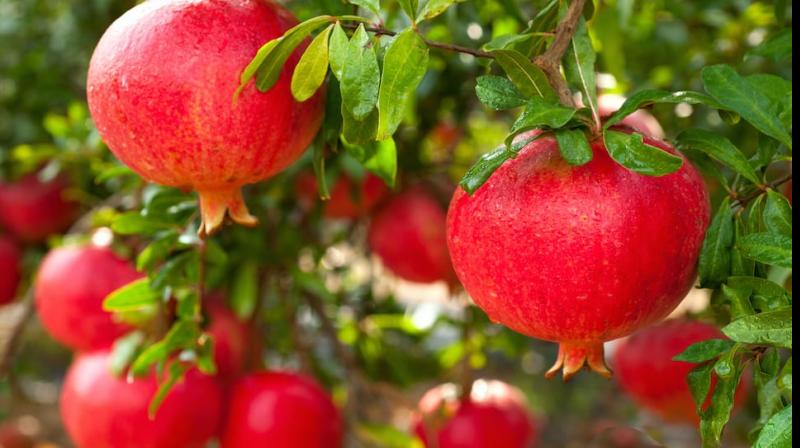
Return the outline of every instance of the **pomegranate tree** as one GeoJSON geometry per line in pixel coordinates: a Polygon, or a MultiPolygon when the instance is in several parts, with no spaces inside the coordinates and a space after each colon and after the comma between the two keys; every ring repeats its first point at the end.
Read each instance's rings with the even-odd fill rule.
{"type": "Polygon", "coordinates": [[[326,392],[312,380],[301,375],[287,372],[258,372],[241,378],[234,388],[230,400],[227,420],[223,427],[222,448],[248,448],[256,446],[268,446],[278,448],[336,448],[341,446],[342,434],[342,419],[338,410],[326,392]]]}
{"type": "MultiPolygon", "coordinates": [[[[677,319],[667,321],[638,332],[621,343],[614,352],[613,361],[617,381],[625,392],[629,395],[642,407],[670,422],[699,424],[699,417],[687,381],[687,375],[697,364],[672,360],[690,345],[710,339],[728,339],[717,327],[702,322],[677,319]]],[[[738,387],[734,404],[740,406],[746,394],[746,382],[742,381],[738,387]]],[[[703,409],[709,406],[710,398],[703,404],[703,409]]],[[[712,391],[717,378],[712,377],[712,391]]]]}
{"type": "Polygon", "coordinates": [[[65,246],[51,251],[43,260],[35,280],[34,291],[36,308],[43,325],[53,338],[72,349],[84,351],[108,347],[120,336],[127,331],[128,327],[115,321],[113,315],[103,310],[102,304],[107,295],[117,289],[141,277],[129,262],[119,257],[107,248],[88,246],[65,246]]]}
{"type": "Polygon", "coordinates": [[[424,283],[439,281],[453,281],[453,275],[447,248],[445,229],[446,213],[434,197],[419,187],[413,187],[396,195],[390,199],[375,213],[370,224],[368,235],[368,241],[371,248],[380,258],[384,265],[397,276],[410,281],[424,283]]]}
{"type": "Polygon", "coordinates": [[[155,374],[131,380],[113,376],[109,367],[110,355],[105,351],[96,351],[78,356],[69,368],[61,394],[60,407],[62,419],[69,435],[78,448],[202,448],[215,435],[221,419],[222,395],[219,384],[212,378],[192,369],[173,388],[162,403],[152,420],[148,415],[148,408],[158,388],[158,379],[155,374]]]}
{"type": "Polygon", "coordinates": [[[0,305],[9,303],[15,299],[21,276],[21,252],[17,246],[12,240],[5,236],[0,235],[0,305]]]}
{"type": "Polygon", "coordinates": [[[419,402],[418,413],[415,417],[413,427],[415,434],[422,440],[426,447],[447,448],[479,448],[493,446],[508,448],[531,448],[536,440],[537,429],[534,421],[526,409],[527,405],[524,395],[517,389],[501,381],[489,380],[478,380],[473,384],[469,398],[461,400],[458,396],[458,387],[453,384],[442,384],[428,391],[419,402]]]}
{"type": "Polygon", "coordinates": [[[10,233],[20,240],[27,242],[39,242],[51,235],[64,231],[71,223],[77,214],[77,205],[65,196],[65,191],[68,185],[67,180],[61,176],[46,182],[40,180],[37,173],[33,173],[25,176],[15,182],[9,183],[0,182],[0,224],[10,233]]]}
{"type": "Polygon", "coordinates": [[[247,225],[257,223],[242,200],[241,186],[269,178],[296,160],[312,140],[321,123],[322,106],[319,94],[302,103],[295,102],[290,91],[291,76],[300,55],[296,53],[289,58],[277,83],[267,93],[260,93],[252,83],[234,100],[241,73],[264,43],[281,35],[297,22],[287,10],[273,2],[255,0],[231,1],[198,1],[170,0],[145,2],[133,8],[111,25],[99,42],[92,58],[87,83],[89,107],[100,134],[117,157],[148,181],[198,191],[202,216],[201,234],[211,233],[221,225],[227,213],[236,222],[247,225]]]}
{"type": "MultiPolygon", "coordinates": [[[[709,218],[709,201],[701,177],[686,159],[677,172],[659,177],[640,175],[623,167],[610,158],[601,139],[592,142],[593,160],[582,166],[573,166],[562,160],[556,139],[546,135],[526,145],[515,158],[502,165],[472,197],[459,187],[453,196],[448,215],[447,238],[455,272],[474,301],[495,321],[526,335],[559,343],[558,361],[546,375],[551,377],[563,368],[565,379],[575,374],[586,363],[599,374],[610,375],[603,357],[603,342],[621,337],[665,317],[687,293],[695,278],[697,260],[709,218]]],[[[645,143],[678,155],[673,148],[645,136],[645,143]]]]}
{"type": "MultiPolygon", "coordinates": [[[[345,174],[339,176],[330,191],[330,199],[324,202],[324,216],[333,219],[353,219],[365,214],[375,207],[388,193],[388,189],[383,181],[378,177],[372,174],[367,174],[357,183],[345,174]]],[[[319,199],[318,186],[315,175],[309,173],[305,173],[298,177],[297,183],[298,199],[302,206],[310,210],[319,199]]]]}

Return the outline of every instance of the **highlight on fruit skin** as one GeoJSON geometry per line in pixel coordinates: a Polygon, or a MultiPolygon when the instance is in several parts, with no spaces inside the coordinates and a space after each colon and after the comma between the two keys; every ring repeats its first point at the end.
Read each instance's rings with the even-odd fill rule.
{"type": "MultiPolygon", "coordinates": [[[[455,272],[476,305],[483,309],[491,320],[528,336],[560,343],[558,360],[546,376],[551,377],[561,370],[567,380],[585,365],[607,378],[611,373],[603,361],[603,342],[626,336],[669,315],[695,282],[698,257],[710,217],[709,199],[701,176],[686,159],[678,172],[659,177],[646,176],[627,170],[610,158],[601,140],[592,142],[593,160],[582,166],[572,166],[562,159],[555,137],[544,136],[526,145],[515,158],[505,163],[470,197],[461,187],[454,193],[447,216],[448,247],[455,272]]],[[[677,155],[681,154],[664,143],[644,136],[645,143],[677,155]]],[[[630,128],[613,128],[627,133],[630,128]]]]}
{"type": "Polygon", "coordinates": [[[200,236],[208,235],[219,229],[226,217],[242,225],[253,226],[258,221],[248,210],[241,193],[242,186],[265,180],[287,167],[301,155],[314,138],[322,120],[322,91],[300,104],[291,96],[290,85],[292,74],[306,43],[301,44],[288,59],[276,84],[267,92],[258,92],[253,82],[249,83],[234,102],[232,98],[240,83],[240,75],[263,44],[279,36],[298,23],[289,11],[276,3],[256,0],[226,1],[163,0],[144,2],[134,7],[114,22],[100,39],[91,60],[87,83],[89,109],[102,138],[120,160],[148,181],[168,186],[197,191],[201,210],[200,236]]]}

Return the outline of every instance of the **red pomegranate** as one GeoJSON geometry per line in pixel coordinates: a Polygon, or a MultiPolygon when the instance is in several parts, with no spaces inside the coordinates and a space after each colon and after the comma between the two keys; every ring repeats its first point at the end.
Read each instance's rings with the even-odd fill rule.
{"type": "Polygon", "coordinates": [[[233,379],[243,372],[249,355],[252,351],[252,345],[251,330],[247,323],[238,318],[225,304],[221,297],[214,297],[206,301],[205,307],[208,312],[209,322],[207,330],[214,340],[214,356],[218,376],[226,380],[233,379]]]}
{"type": "MultiPolygon", "coordinates": [[[[638,332],[621,343],[616,349],[613,359],[617,382],[641,407],[648,410],[669,422],[697,424],[699,420],[693,399],[687,383],[687,374],[697,365],[671,360],[689,346],[695,343],[710,339],[728,339],[719,329],[706,323],[681,319],[666,321],[638,332]]],[[[741,381],[736,394],[735,405],[741,405],[746,394],[746,381],[741,381]]],[[[716,378],[712,379],[712,389],[716,382],[716,378]]],[[[707,400],[704,407],[708,406],[711,401],[707,400]]]]}
{"type": "Polygon", "coordinates": [[[524,395],[517,389],[501,381],[489,380],[478,380],[473,385],[469,400],[459,402],[458,387],[453,384],[443,384],[428,391],[419,402],[419,413],[414,419],[413,429],[416,435],[422,440],[426,447],[447,448],[482,448],[492,446],[507,448],[531,448],[536,440],[537,430],[535,423],[527,411],[527,405],[524,395]]]}
{"type": "MultiPolygon", "coordinates": [[[[324,202],[324,217],[334,219],[354,219],[367,213],[388,193],[388,189],[383,181],[378,177],[372,174],[367,174],[356,184],[345,174],[339,176],[330,191],[330,199],[324,202]]],[[[298,196],[298,200],[303,208],[312,209],[316,201],[320,200],[316,178],[312,173],[304,173],[298,177],[296,185],[298,196]]]]}
{"type": "Polygon", "coordinates": [[[453,274],[447,249],[445,230],[446,212],[431,195],[421,188],[413,187],[389,199],[374,215],[369,227],[368,240],[370,247],[380,258],[385,266],[397,276],[413,282],[428,283],[443,280],[448,282],[453,280],[453,274]]]}
{"type": "MultiPolygon", "coordinates": [[[[620,123],[627,126],[654,139],[663,140],[665,136],[664,130],[654,116],[645,110],[640,109],[625,117],[620,123]]],[[[604,118],[608,118],[620,108],[624,103],[626,99],[625,97],[617,94],[603,94],[598,97],[598,107],[600,116],[604,118]]]]}
{"type": "Polygon", "coordinates": [[[40,181],[37,173],[33,173],[25,176],[13,183],[6,183],[0,182],[0,223],[9,232],[19,239],[26,242],[40,242],[49,236],[63,231],[71,224],[77,213],[77,205],[63,196],[68,184],[65,178],[59,177],[47,182],[40,181]]]}
{"type": "MultiPolygon", "coordinates": [[[[610,158],[601,140],[592,144],[594,159],[581,167],[568,165],[560,155],[556,140],[549,135],[529,143],[518,156],[501,166],[472,197],[459,187],[452,198],[447,221],[448,244],[456,274],[477,305],[493,320],[531,337],[560,342],[558,360],[547,376],[554,376],[563,366],[565,379],[574,375],[586,362],[596,372],[609,376],[603,357],[603,342],[621,337],[665,317],[683,299],[695,279],[696,264],[709,218],[709,201],[701,177],[686,159],[678,172],[660,177],[644,176],[628,170],[610,158]]],[[[664,143],[644,137],[647,144],[678,154],[664,143]]]]}
{"type": "Polygon", "coordinates": [[[112,314],[103,310],[102,304],[107,295],[142,276],[126,261],[120,258],[109,249],[90,246],[68,246],[52,250],[45,258],[39,268],[34,287],[36,308],[43,325],[53,338],[72,349],[84,351],[108,347],[120,336],[127,331],[128,327],[114,321],[112,314]]]}
{"type": "Polygon", "coordinates": [[[342,419],[337,409],[326,392],[312,380],[298,374],[285,372],[259,372],[243,377],[236,385],[232,393],[227,420],[224,426],[222,440],[222,448],[249,448],[257,446],[267,446],[277,448],[337,448],[341,446],[342,434],[342,419]]]}
{"type": "Polygon", "coordinates": [[[303,103],[295,102],[290,91],[291,77],[304,45],[289,58],[277,83],[266,93],[258,92],[252,82],[234,102],[241,73],[264,43],[280,36],[298,22],[287,10],[273,2],[260,0],[167,0],[144,2],[133,8],[112,24],[101,39],[92,57],[87,83],[89,107],[101,135],[117,157],[147,180],[161,184],[198,191],[203,221],[200,234],[209,234],[220,226],[227,212],[234,221],[248,226],[257,223],[242,200],[241,186],[269,178],[295,161],[311,142],[321,123],[322,107],[320,94],[303,103]]]}
{"type": "Polygon", "coordinates": [[[21,259],[22,255],[18,247],[12,240],[7,237],[0,235],[0,306],[11,302],[15,299],[21,276],[21,259]]]}
{"type": "Polygon", "coordinates": [[[62,419],[70,437],[79,448],[202,448],[215,435],[221,421],[222,395],[220,387],[214,379],[195,370],[189,370],[183,380],[175,385],[163,402],[152,420],[148,417],[148,407],[158,388],[158,380],[155,374],[130,381],[124,377],[114,377],[109,369],[109,353],[104,350],[79,355],[68,370],[61,394],[60,407],[62,419]]]}

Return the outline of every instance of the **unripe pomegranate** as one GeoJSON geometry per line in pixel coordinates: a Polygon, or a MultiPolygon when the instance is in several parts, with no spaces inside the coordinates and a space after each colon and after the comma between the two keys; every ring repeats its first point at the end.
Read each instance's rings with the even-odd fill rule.
{"type": "Polygon", "coordinates": [[[370,247],[380,258],[384,265],[397,276],[413,282],[426,283],[443,280],[448,282],[454,280],[446,243],[445,227],[446,213],[436,200],[423,189],[416,187],[400,193],[387,201],[374,215],[369,227],[368,240],[370,247]]]}
{"type": "Polygon", "coordinates": [[[277,448],[337,448],[341,446],[342,434],[342,417],[326,392],[312,380],[298,374],[285,372],[259,372],[241,378],[234,388],[229,406],[229,412],[223,431],[222,448],[246,448],[266,446],[277,448]]]}
{"type": "MultiPolygon", "coordinates": [[[[367,174],[356,185],[347,175],[340,175],[330,190],[330,199],[324,202],[324,217],[334,219],[354,219],[367,213],[388,193],[388,189],[383,181],[378,177],[372,174],[367,174]]],[[[318,186],[315,175],[309,173],[304,173],[298,177],[296,186],[298,194],[298,200],[303,208],[310,210],[319,199],[318,186]]]]}
{"type": "Polygon", "coordinates": [[[158,380],[155,374],[130,381],[124,377],[114,377],[109,368],[109,352],[99,351],[79,355],[68,370],[62,391],[60,404],[61,416],[69,436],[79,448],[202,448],[215,435],[221,421],[222,395],[219,384],[212,377],[206,376],[195,370],[188,371],[183,380],[176,383],[163,402],[152,420],[148,417],[148,408],[158,388],[158,380]]]}
{"type": "Polygon", "coordinates": [[[21,276],[21,259],[22,255],[18,247],[12,240],[5,236],[0,235],[0,306],[9,303],[15,299],[21,276]]]}
{"type": "Polygon", "coordinates": [[[43,325],[53,338],[72,349],[84,351],[108,347],[120,336],[127,331],[128,327],[114,321],[112,314],[103,310],[102,304],[107,295],[119,288],[141,277],[131,264],[115,255],[110,249],[90,246],[70,246],[53,249],[44,259],[39,269],[35,282],[35,302],[38,313],[43,325]]]}
{"type": "Polygon", "coordinates": [[[443,384],[428,391],[419,402],[419,413],[415,416],[413,427],[415,434],[422,440],[426,447],[445,448],[481,448],[493,446],[508,448],[532,448],[537,436],[537,429],[534,421],[527,411],[527,403],[523,394],[517,389],[501,381],[489,380],[478,380],[473,384],[469,399],[463,401],[459,400],[457,387],[453,384],[443,384]]]}
{"type": "MultiPolygon", "coordinates": [[[[666,321],[638,332],[622,342],[616,349],[613,360],[617,381],[625,392],[629,395],[642,407],[670,422],[697,424],[699,420],[693,399],[687,383],[687,374],[698,365],[689,363],[671,360],[677,355],[681,353],[689,346],[695,343],[710,339],[728,339],[719,329],[706,323],[681,319],[666,321]]],[[[741,381],[737,390],[735,400],[735,407],[741,405],[746,394],[746,381],[741,381]]],[[[704,409],[710,404],[710,395],[703,407],[704,409]]],[[[712,377],[712,390],[716,382],[716,377],[712,377]]]]}
{"type": "MultiPolygon", "coordinates": [[[[448,243],[456,274],[475,302],[491,319],[521,333],[560,344],[558,360],[547,376],[554,376],[563,366],[565,379],[571,377],[587,362],[594,371],[609,376],[603,357],[603,342],[624,336],[665,317],[687,293],[695,278],[696,264],[710,214],[708,197],[701,177],[688,161],[675,173],[659,177],[646,176],[627,170],[610,158],[601,139],[592,143],[593,160],[582,166],[570,166],[560,155],[556,140],[549,135],[529,143],[516,157],[502,165],[472,197],[457,188],[451,202],[447,221],[448,243]]],[[[645,136],[646,143],[676,154],[675,149],[645,136]]]]}
{"type": "Polygon", "coordinates": [[[0,223],[9,232],[19,239],[26,242],[38,242],[53,234],[64,231],[72,222],[76,215],[77,205],[67,199],[64,195],[67,183],[64,178],[58,177],[48,182],[40,181],[36,173],[25,176],[13,183],[6,183],[0,182],[0,223]]]}
{"type": "Polygon", "coordinates": [[[298,22],[287,10],[271,1],[253,0],[163,0],[144,2],[130,10],[111,25],[99,42],[91,61],[87,83],[89,108],[101,135],[117,157],[148,181],[198,191],[203,221],[200,234],[209,234],[221,225],[227,212],[234,221],[248,226],[256,223],[243,201],[240,189],[243,185],[261,181],[280,171],[296,160],[311,142],[322,121],[321,95],[317,95],[304,103],[296,103],[290,92],[291,77],[304,45],[289,58],[277,83],[266,93],[258,92],[253,82],[234,100],[241,73],[264,43],[280,36],[298,22]]]}
{"type": "Polygon", "coordinates": [[[214,340],[214,358],[217,368],[217,375],[225,380],[230,380],[241,374],[246,366],[247,359],[251,351],[251,330],[247,323],[238,318],[225,304],[221,297],[216,297],[206,301],[205,307],[208,312],[209,322],[207,330],[214,340]]]}
{"type": "MultiPolygon", "coordinates": [[[[654,139],[662,140],[666,137],[664,131],[660,124],[654,116],[645,110],[640,109],[626,116],[620,123],[627,126],[654,139]]],[[[610,117],[614,113],[623,105],[626,99],[625,97],[617,94],[603,94],[598,97],[598,111],[601,117],[606,118],[610,117]]]]}

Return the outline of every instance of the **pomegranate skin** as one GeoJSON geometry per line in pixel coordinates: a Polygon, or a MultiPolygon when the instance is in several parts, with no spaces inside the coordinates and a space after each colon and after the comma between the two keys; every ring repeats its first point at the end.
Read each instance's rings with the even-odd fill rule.
{"type": "Polygon", "coordinates": [[[214,378],[201,374],[198,370],[190,370],[182,381],[177,383],[167,396],[152,421],[148,416],[148,407],[158,388],[158,383],[155,374],[129,382],[125,377],[115,378],[109,369],[109,353],[104,350],[79,355],[68,371],[61,394],[60,407],[62,419],[69,435],[78,448],[201,448],[213,437],[220,424],[222,404],[222,392],[214,378]]]}
{"type": "MultiPolygon", "coordinates": [[[[687,383],[687,375],[697,364],[675,361],[671,359],[681,353],[689,346],[695,343],[710,339],[728,339],[719,329],[706,323],[681,319],[675,319],[666,321],[638,332],[620,343],[613,356],[613,365],[616,375],[616,380],[625,392],[636,401],[638,405],[657,415],[666,421],[675,423],[700,424],[692,396],[687,383]]],[[[739,407],[746,397],[747,383],[744,379],[739,384],[735,397],[734,406],[739,407]]],[[[717,380],[713,376],[711,392],[717,380]]],[[[704,408],[710,404],[710,398],[704,403],[704,408]]]]}
{"type": "MultiPolygon", "coordinates": [[[[355,186],[352,179],[345,175],[339,176],[330,191],[330,199],[324,202],[324,217],[332,219],[355,219],[366,214],[371,210],[387,195],[389,190],[380,178],[372,174],[366,174],[362,180],[355,186]]],[[[305,173],[298,177],[296,185],[298,196],[298,200],[304,209],[312,209],[316,201],[320,200],[316,178],[312,173],[305,173]]]]}
{"type": "Polygon", "coordinates": [[[15,243],[7,237],[0,235],[0,306],[11,302],[16,298],[16,294],[21,277],[21,261],[22,253],[15,243]]]}
{"type": "Polygon", "coordinates": [[[257,446],[268,446],[272,448],[337,448],[341,446],[342,434],[342,419],[337,409],[325,391],[312,380],[301,375],[287,372],[265,372],[251,374],[240,379],[232,393],[227,420],[223,431],[222,448],[249,448],[257,446]]]}
{"type": "Polygon", "coordinates": [[[224,303],[223,298],[215,299],[206,302],[210,322],[207,330],[214,340],[214,358],[217,369],[217,375],[227,382],[237,377],[244,371],[251,348],[251,331],[247,324],[236,316],[224,303]]]}
{"type": "Polygon", "coordinates": [[[144,2],[133,8],[111,25],[99,42],[90,64],[87,85],[89,107],[100,134],[118,158],[148,181],[198,191],[203,218],[202,234],[212,233],[221,225],[227,212],[238,224],[254,225],[256,221],[242,200],[240,187],[269,178],[295,161],[311,142],[322,122],[322,97],[319,93],[306,102],[298,103],[292,97],[290,87],[292,73],[306,44],[301,45],[288,59],[276,84],[266,93],[258,92],[252,81],[235,100],[234,95],[240,83],[240,75],[263,44],[280,36],[298,22],[287,10],[271,1],[251,0],[165,0],[144,2]]]}
{"type": "MultiPolygon", "coordinates": [[[[447,224],[448,244],[456,274],[475,302],[492,320],[531,337],[560,343],[558,360],[547,376],[552,376],[563,367],[565,379],[571,377],[587,362],[593,370],[608,376],[603,359],[603,342],[624,336],[665,317],[677,305],[691,287],[695,277],[696,263],[710,216],[708,195],[699,174],[686,159],[678,172],[660,177],[644,176],[625,169],[610,158],[600,140],[592,144],[594,160],[580,167],[571,166],[561,158],[555,138],[548,135],[528,144],[517,157],[502,165],[472,197],[459,187],[451,200],[447,224]]],[[[645,143],[679,154],[665,144],[645,137],[645,143]]]]}
{"type": "Polygon", "coordinates": [[[103,310],[102,304],[107,295],[122,286],[142,277],[128,262],[120,258],[109,249],[89,246],[71,246],[54,249],[44,259],[39,269],[34,286],[35,302],[38,314],[44,327],[54,339],[66,346],[79,351],[86,351],[109,347],[117,338],[129,330],[127,326],[114,321],[112,314],[103,310]]]}
{"type": "Polygon", "coordinates": [[[413,430],[426,447],[449,448],[482,448],[492,446],[507,448],[533,448],[538,432],[535,422],[528,413],[526,401],[523,394],[517,389],[501,381],[477,380],[474,385],[469,399],[461,403],[456,395],[457,388],[452,384],[443,384],[428,391],[419,402],[419,413],[414,417],[413,430]],[[434,437],[437,443],[430,443],[434,437]]]}
{"type": "Polygon", "coordinates": [[[68,184],[64,178],[60,177],[48,182],[39,181],[37,174],[33,173],[25,176],[13,183],[0,183],[0,224],[10,233],[20,240],[26,242],[33,243],[42,241],[51,235],[59,233],[67,229],[77,214],[77,205],[64,197],[64,193],[68,184]]]}
{"type": "MultiPolygon", "coordinates": [[[[654,139],[662,140],[666,137],[663,129],[655,117],[647,111],[640,109],[626,116],[621,122],[622,125],[628,126],[633,129],[654,139]]],[[[626,97],[616,94],[603,94],[598,97],[598,112],[602,118],[608,118],[624,104],[626,97]]]]}
{"type": "Polygon", "coordinates": [[[454,277],[447,249],[445,230],[446,213],[436,200],[421,188],[415,187],[400,193],[388,200],[373,216],[368,232],[368,242],[371,248],[380,258],[385,267],[399,277],[412,282],[427,283],[438,281],[452,282],[454,277]]]}

